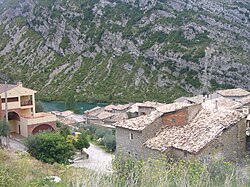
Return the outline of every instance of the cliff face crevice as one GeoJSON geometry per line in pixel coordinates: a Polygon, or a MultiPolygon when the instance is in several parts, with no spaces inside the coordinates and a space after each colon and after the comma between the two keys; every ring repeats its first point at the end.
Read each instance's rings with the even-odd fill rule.
{"type": "Polygon", "coordinates": [[[59,0],[54,1],[28,0],[0,0],[0,31],[2,40],[0,42],[0,62],[2,66],[0,73],[0,78],[8,76],[12,80],[21,80],[26,85],[35,89],[41,90],[40,98],[64,99],[70,91],[76,93],[76,99],[94,101],[126,101],[150,99],[164,101],[170,101],[178,96],[190,94],[200,94],[205,86],[211,90],[222,88],[240,87],[250,90],[250,62],[250,3],[246,0],[235,1],[231,0],[222,1],[218,0],[170,0],[166,2],[159,0],[123,0],[119,1],[107,0],[75,0],[71,1],[59,0]]]}

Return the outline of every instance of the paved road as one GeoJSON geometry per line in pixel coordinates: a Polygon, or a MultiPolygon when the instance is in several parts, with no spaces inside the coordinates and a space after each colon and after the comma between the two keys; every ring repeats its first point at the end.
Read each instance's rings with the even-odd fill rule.
{"type": "Polygon", "coordinates": [[[15,150],[22,151],[26,151],[27,149],[23,144],[15,140],[11,139],[10,140],[10,147],[15,150]]]}
{"type": "Polygon", "coordinates": [[[98,172],[111,172],[112,170],[111,162],[114,155],[104,152],[103,150],[96,146],[92,144],[90,144],[90,146],[88,149],[84,149],[85,152],[89,154],[89,158],[84,160],[77,161],[71,166],[78,167],[86,167],[86,168],[94,170],[98,172]]]}
{"type": "MultiPolygon", "coordinates": [[[[18,151],[26,151],[27,149],[23,144],[18,141],[14,140],[15,139],[10,139],[10,148],[18,151]]],[[[4,143],[6,146],[6,138],[2,138],[3,145],[4,143]]]]}

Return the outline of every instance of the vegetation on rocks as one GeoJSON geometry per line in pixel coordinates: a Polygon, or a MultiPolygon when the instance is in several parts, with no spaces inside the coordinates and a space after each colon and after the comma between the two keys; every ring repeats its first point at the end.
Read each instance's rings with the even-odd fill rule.
{"type": "Polygon", "coordinates": [[[110,0],[106,1],[100,0],[45,1],[39,0],[31,1],[8,0],[0,2],[0,33],[1,37],[0,46],[0,80],[5,74],[11,82],[21,80],[25,86],[41,91],[37,95],[39,99],[52,100],[62,100],[67,101],[69,95],[74,95],[75,101],[105,102],[115,102],[119,103],[135,101],[154,100],[169,102],[180,96],[196,94],[200,93],[206,84],[211,91],[219,88],[239,86],[249,90],[248,78],[249,72],[249,36],[249,2],[244,0],[237,1],[228,1],[224,4],[220,1],[208,0],[205,4],[182,0],[178,1],[171,0],[166,3],[160,0],[152,1],[130,1],[120,0],[116,1],[110,0]],[[193,77],[193,72],[198,72],[193,77]],[[187,71],[183,72],[187,67],[187,71]]]}

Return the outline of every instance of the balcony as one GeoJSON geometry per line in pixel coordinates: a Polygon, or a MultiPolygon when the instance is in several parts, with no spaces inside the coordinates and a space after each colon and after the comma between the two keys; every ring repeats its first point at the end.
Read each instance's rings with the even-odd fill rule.
{"type": "Polygon", "coordinates": [[[37,113],[36,112],[35,117],[21,117],[22,122],[26,124],[27,125],[31,125],[44,123],[53,122],[57,120],[56,116],[49,113],[41,112],[42,113],[37,113]]]}
{"type": "Polygon", "coordinates": [[[32,100],[28,100],[26,101],[21,101],[21,106],[28,106],[33,105],[33,104],[32,100]]]}

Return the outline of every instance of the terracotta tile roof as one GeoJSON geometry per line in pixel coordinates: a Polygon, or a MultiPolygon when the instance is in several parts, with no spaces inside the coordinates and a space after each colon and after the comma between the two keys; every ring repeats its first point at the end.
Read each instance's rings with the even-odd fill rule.
{"type": "Polygon", "coordinates": [[[114,115],[111,120],[110,118],[108,121],[109,121],[113,123],[122,121],[128,119],[128,116],[126,112],[121,112],[123,113],[113,113],[114,115]]]}
{"type": "Polygon", "coordinates": [[[249,92],[245,90],[240,88],[235,88],[237,89],[233,89],[221,90],[217,91],[217,93],[223,96],[246,96],[250,95],[250,92],[249,92]]]}
{"type": "Polygon", "coordinates": [[[74,112],[67,110],[69,111],[65,111],[61,112],[61,116],[64,117],[70,116],[70,115],[74,114],[74,112]]]}
{"type": "Polygon", "coordinates": [[[138,107],[146,107],[155,108],[166,104],[162,103],[154,102],[150,101],[146,101],[146,102],[139,104],[138,107]]]}
{"type": "Polygon", "coordinates": [[[152,123],[163,114],[156,111],[154,111],[149,114],[150,115],[145,115],[130,119],[121,121],[114,124],[114,126],[119,127],[125,128],[137,131],[141,131],[147,126],[152,123]]]}
{"type": "Polygon", "coordinates": [[[131,105],[129,110],[127,111],[133,113],[138,112],[138,105],[141,105],[143,103],[136,103],[132,105],[131,105]]]}
{"type": "Polygon", "coordinates": [[[106,106],[103,108],[107,111],[112,111],[115,106],[116,105],[111,104],[111,105],[106,106]]]}
{"type": "Polygon", "coordinates": [[[110,111],[115,110],[122,111],[128,109],[130,106],[130,104],[120,105],[116,105],[110,104],[112,105],[109,105],[103,108],[107,111],[110,111]]]}
{"type": "MultiPolygon", "coordinates": [[[[7,84],[7,91],[12,89],[18,86],[18,85],[7,84]]],[[[5,84],[0,84],[0,94],[4,92],[5,92],[5,84]]]]}
{"type": "Polygon", "coordinates": [[[156,108],[156,110],[162,113],[166,113],[171,112],[182,109],[183,108],[191,105],[191,104],[183,102],[175,102],[177,103],[165,104],[160,106],[156,108]]]}
{"type": "Polygon", "coordinates": [[[128,109],[130,106],[130,104],[126,104],[124,105],[117,105],[112,108],[115,110],[119,110],[120,111],[128,109]]]}
{"type": "Polygon", "coordinates": [[[86,111],[84,113],[88,115],[89,116],[96,116],[100,114],[100,113],[104,111],[104,109],[105,108],[101,107],[98,106],[94,108],[86,111]]]}
{"type": "Polygon", "coordinates": [[[149,148],[154,149],[161,151],[164,151],[171,147],[187,151],[192,153],[196,153],[210,142],[215,138],[222,133],[223,130],[234,124],[246,116],[242,115],[244,114],[238,112],[234,110],[218,109],[211,109],[204,107],[197,115],[192,121],[192,122],[184,126],[169,126],[163,129],[153,138],[146,141],[145,146],[149,148]]]}
{"type": "Polygon", "coordinates": [[[220,109],[220,108],[235,109],[239,108],[243,105],[241,103],[234,101],[233,100],[221,97],[219,97],[219,98],[207,101],[203,103],[203,107],[210,108],[210,109],[214,109],[216,105],[216,101],[217,103],[217,108],[220,109]]]}
{"type": "Polygon", "coordinates": [[[102,107],[96,106],[98,107],[95,107],[89,110],[84,111],[84,113],[89,113],[97,110],[101,108],[102,107]]]}
{"type": "Polygon", "coordinates": [[[248,96],[243,98],[239,100],[238,101],[243,104],[243,105],[248,104],[250,103],[250,95],[248,96]]]}
{"type": "Polygon", "coordinates": [[[97,115],[98,118],[102,120],[108,118],[112,117],[113,115],[114,117],[114,113],[112,113],[104,111],[105,112],[101,112],[101,113],[97,115]]]}

